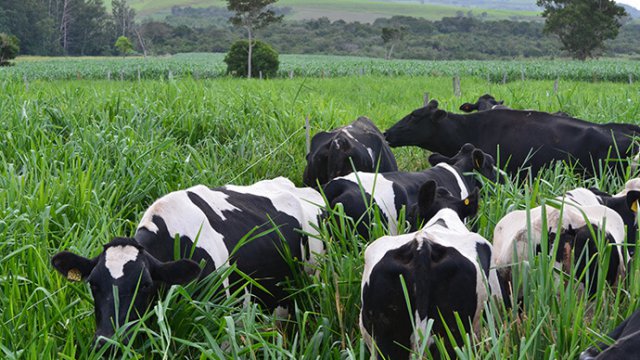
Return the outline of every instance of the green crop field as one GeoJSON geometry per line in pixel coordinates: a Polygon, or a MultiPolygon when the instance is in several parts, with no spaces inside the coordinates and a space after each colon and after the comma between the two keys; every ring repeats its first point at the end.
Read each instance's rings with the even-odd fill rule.
{"type": "MultiPolygon", "coordinates": [[[[230,183],[245,184],[284,175],[299,185],[305,163],[304,117],[309,116],[313,133],[348,123],[361,115],[368,116],[383,130],[422,104],[424,91],[449,111],[488,92],[516,109],[562,110],[589,121],[638,123],[640,116],[640,85],[623,80],[634,63],[602,61],[553,66],[553,61],[537,66],[541,73],[552,71],[551,80],[519,80],[520,68],[530,64],[517,62],[484,64],[484,69],[515,69],[516,79],[503,84],[487,81],[484,75],[470,76],[463,62],[456,66],[462,77],[462,98],[453,96],[450,63],[434,64],[429,71],[411,70],[416,62],[408,62],[397,75],[368,71],[360,77],[360,64],[397,64],[364,59],[346,71],[326,60],[320,67],[339,77],[299,77],[259,81],[226,78],[204,79],[205,65],[199,78],[183,75],[189,71],[173,66],[175,77],[169,81],[163,74],[173,65],[157,60],[158,71],[137,81],[134,75],[142,59],[30,60],[0,71],[0,331],[0,359],[142,358],[179,359],[263,358],[274,359],[365,359],[369,356],[357,326],[364,241],[347,228],[336,226],[340,216],[321,229],[328,251],[320,263],[317,276],[300,276],[287,284],[297,305],[289,324],[282,325],[238,295],[226,299],[215,292],[229,271],[217,273],[201,283],[172,287],[132,329],[134,340],[113,356],[93,347],[93,304],[87,284],[69,282],[51,268],[50,257],[64,248],[93,257],[111,237],[132,235],[145,207],[168,192],[201,183],[212,187],[230,183]],[[554,80],[562,72],[566,77],[581,76],[590,81],[590,74],[622,74],[620,82],[580,82],[568,79],[561,81],[557,93],[553,93],[554,80]],[[119,81],[119,65],[129,62],[125,81],[119,81]],[[113,69],[113,80],[98,80],[106,70],[113,69]]],[[[557,282],[552,259],[542,255],[514,272],[522,290],[524,313],[505,309],[491,301],[477,337],[469,335],[456,354],[459,359],[572,359],[637,309],[640,297],[640,261],[634,259],[619,286],[611,288],[600,278],[596,297],[588,299],[571,276],[557,282]]],[[[481,210],[474,221],[479,233],[490,239],[495,223],[510,210],[537,203],[577,186],[594,186],[616,193],[630,176],[582,180],[561,164],[526,184],[484,185],[481,195],[481,210]]],[[[426,152],[415,148],[393,149],[401,169],[415,171],[427,167],[426,152]]],[[[302,61],[286,69],[311,66],[302,61]]]]}
{"type": "MultiPolygon", "coordinates": [[[[348,57],[321,55],[281,55],[278,76],[282,78],[297,77],[335,77],[368,75],[381,76],[415,76],[424,77],[459,76],[464,77],[471,76],[495,82],[526,80],[562,80],[630,82],[640,81],[640,61],[621,59],[581,61],[563,59],[555,60],[491,61],[466,60],[462,61],[387,60],[376,58],[348,57]]],[[[156,80],[186,78],[202,79],[207,78],[217,78],[225,76],[226,66],[223,61],[224,54],[200,53],[189,53],[163,57],[99,58],[56,58],[26,57],[18,58],[15,66],[0,68],[0,78],[23,80],[108,80],[132,80],[143,79],[156,80]]]]}
{"type": "MultiPolygon", "coordinates": [[[[421,17],[431,20],[437,20],[447,16],[455,16],[460,10],[466,14],[470,9],[477,17],[486,11],[488,19],[510,19],[515,18],[532,20],[539,16],[538,12],[530,11],[486,9],[458,6],[381,1],[363,0],[324,1],[312,0],[279,0],[275,6],[282,7],[290,7],[292,11],[288,18],[295,19],[316,19],[322,17],[327,17],[331,20],[338,20],[368,22],[372,22],[377,18],[399,15],[421,17]]],[[[169,14],[172,6],[179,6],[207,7],[209,6],[226,7],[226,0],[132,0],[128,3],[143,17],[160,17],[169,14]]]]}

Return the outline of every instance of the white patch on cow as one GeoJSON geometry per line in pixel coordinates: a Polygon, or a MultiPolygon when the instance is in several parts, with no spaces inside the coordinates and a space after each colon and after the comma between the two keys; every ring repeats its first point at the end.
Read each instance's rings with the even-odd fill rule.
{"type": "Polygon", "coordinates": [[[107,268],[113,279],[118,279],[124,275],[124,267],[128,262],[135,261],[139,253],[139,249],[134,246],[128,245],[122,246],[112,246],[107,248],[105,252],[105,267],[107,268]]]}
{"type": "Polygon", "coordinates": [[[458,185],[460,189],[460,199],[465,199],[469,196],[469,192],[460,174],[450,165],[446,163],[442,162],[435,165],[442,168],[443,168],[451,173],[455,178],[458,185]]]}
{"type": "MultiPolygon", "coordinates": [[[[519,261],[528,261],[529,248],[535,249],[542,241],[544,219],[541,206],[527,210],[517,210],[507,214],[499,221],[494,230],[493,243],[493,260],[498,267],[505,268],[519,261]]],[[[573,205],[565,200],[565,205],[562,210],[545,205],[547,228],[555,228],[554,232],[559,232],[558,228],[566,229],[570,226],[575,229],[584,226],[588,222],[607,232],[613,237],[616,244],[620,245],[624,240],[625,232],[624,223],[620,215],[608,207],[601,205],[589,205],[585,206],[573,205]]],[[[614,247],[621,259],[624,251],[621,246],[614,247]]],[[[624,262],[620,261],[619,274],[624,274],[624,262]]]]}
{"type": "Polygon", "coordinates": [[[344,128],[343,127],[342,132],[348,137],[353,140],[358,141],[348,130],[352,126],[348,126],[344,128]]]}
{"type": "Polygon", "coordinates": [[[397,224],[398,213],[395,204],[396,195],[393,189],[393,182],[385,178],[383,174],[375,173],[356,172],[336,179],[344,179],[352,182],[356,184],[360,184],[366,193],[372,197],[386,218],[389,228],[389,233],[393,235],[398,233],[397,224]]]}
{"type": "Polygon", "coordinates": [[[618,194],[614,195],[615,197],[626,196],[629,191],[640,191],[640,178],[635,178],[627,181],[623,190],[618,193],[618,194]]]}
{"type": "Polygon", "coordinates": [[[375,167],[377,163],[374,153],[372,149],[367,147],[367,151],[372,161],[373,166],[375,167]]]}
{"type": "Polygon", "coordinates": [[[558,200],[567,204],[582,206],[595,205],[601,205],[602,203],[599,196],[595,195],[593,192],[588,189],[584,188],[577,188],[566,192],[565,196],[560,196],[556,198],[558,200]]]}
{"type": "Polygon", "coordinates": [[[338,149],[339,151],[340,147],[340,144],[338,139],[335,139],[334,142],[334,144],[337,150],[338,149]]]}

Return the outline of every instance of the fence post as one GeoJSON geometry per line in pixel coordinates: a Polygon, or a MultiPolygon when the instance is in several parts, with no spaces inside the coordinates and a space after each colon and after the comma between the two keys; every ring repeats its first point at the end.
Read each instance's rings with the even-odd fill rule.
{"type": "Polygon", "coordinates": [[[168,70],[168,80],[173,80],[173,75],[171,70],[168,70]]]}
{"type": "Polygon", "coordinates": [[[633,83],[633,77],[632,73],[629,73],[628,78],[629,76],[629,84],[632,85],[633,83]]]}
{"type": "Polygon", "coordinates": [[[23,78],[25,86],[25,90],[28,91],[29,91],[29,83],[26,75],[24,75],[23,78]]]}
{"type": "Polygon", "coordinates": [[[453,79],[453,85],[454,95],[459,98],[461,97],[460,81],[460,77],[459,76],[455,76],[453,79]]]}
{"type": "Polygon", "coordinates": [[[423,98],[423,105],[426,107],[428,105],[429,101],[429,93],[427,92],[425,92],[423,98]]]}
{"type": "Polygon", "coordinates": [[[111,72],[109,69],[107,72],[107,80],[111,80],[111,72]]]}
{"type": "Polygon", "coordinates": [[[309,154],[310,152],[310,142],[311,144],[310,135],[310,127],[309,116],[308,114],[305,118],[305,123],[306,143],[306,154],[309,154]]]}
{"type": "Polygon", "coordinates": [[[521,81],[524,82],[525,80],[525,72],[524,68],[521,68],[521,81]]]}
{"type": "Polygon", "coordinates": [[[124,79],[124,70],[121,69],[120,72],[120,80],[123,81],[124,79]]]}
{"type": "Polygon", "coordinates": [[[558,90],[559,82],[559,78],[556,78],[555,82],[554,80],[554,85],[553,90],[554,94],[557,94],[558,90]]]}
{"type": "Polygon", "coordinates": [[[137,71],[137,77],[139,83],[141,80],[141,71],[140,66],[138,66],[137,71]]]}
{"type": "Polygon", "coordinates": [[[506,84],[507,80],[507,72],[505,71],[504,70],[503,75],[502,84],[506,84]]]}
{"type": "Polygon", "coordinates": [[[292,70],[290,70],[289,73],[289,78],[292,79],[293,79],[294,75],[294,71],[292,70]]]}
{"type": "Polygon", "coordinates": [[[491,83],[491,78],[489,72],[487,72],[486,75],[487,83],[491,83]]]}

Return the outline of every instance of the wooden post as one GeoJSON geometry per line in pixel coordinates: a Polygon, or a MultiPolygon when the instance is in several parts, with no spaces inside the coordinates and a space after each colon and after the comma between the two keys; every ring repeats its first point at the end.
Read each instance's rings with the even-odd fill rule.
{"type": "Polygon", "coordinates": [[[120,72],[120,80],[123,81],[124,79],[124,70],[121,69],[120,72]]]}
{"type": "Polygon", "coordinates": [[[487,80],[487,83],[491,83],[491,78],[489,73],[487,72],[486,76],[487,80]]]}
{"type": "Polygon", "coordinates": [[[503,75],[502,84],[506,84],[507,80],[507,72],[505,71],[504,70],[503,75]]]}
{"type": "Polygon", "coordinates": [[[521,81],[524,82],[525,80],[525,72],[524,68],[521,68],[521,81]]]}
{"type": "Polygon", "coordinates": [[[171,70],[168,70],[168,80],[173,80],[173,75],[171,70]]]}
{"type": "Polygon", "coordinates": [[[558,93],[559,79],[560,78],[556,78],[556,81],[555,79],[553,90],[554,94],[557,94],[558,93]]]}
{"type": "Polygon", "coordinates": [[[290,70],[289,73],[289,78],[292,79],[293,79],[294,75],[294,71],[292,70],[290,70]]]}
{"type": "Polygon", "coordinates": [[[461,97],[460,81],[460,77],[459,76],[455,76],[453,79],[453,85],[454,95],[459,98],[461,97]]]}
{"type": "Polygon", "coordinates": [[[261,70],[259,72],[259,79],[262,80],[263,78],[263,74],[261,70]]]}
{"type": "Polygon", "coordinates": [[[429,93],[427,92],[425,92],[423,98],[423,105],[426,107],[428,105],[429,101],[429,93]]]}
{"type": "Polygon", "coordinates": [[[362,66],[360,69],[360,76],[364,76],[364,69],[362,66]]]}
{"type": "Polygon", "coordinates": [[[632,85],[633,83],[633,77],[632,73],[629,73],[628,77],[629,79],[629,84],[632,85]]]}
{"type": "Polygon", "coordinates": [[[310,136],[310,125],[309,116],[308,114],[305,118],[305,123],[306,143],[306,154],[309,154],[310,152],[310,145],[311,141],[310,136]]]}
{"type": "Polygon", "coordinates": [[[29,83],[26,75],[24,75],[23,78],[25,86],[25,90],[28,91],[29,91],[29,83]]]}
{"type": "Polygon", "coordinates": [[[111,72],[109,69],[107,72],[107,80],[111,80],[111,72]]]}
{"type": "Polygon", "coordinates": [[[138,82],[141,82],[141,71],[140,66],[138,66],[137,71],[137,76],[138,82]]]}

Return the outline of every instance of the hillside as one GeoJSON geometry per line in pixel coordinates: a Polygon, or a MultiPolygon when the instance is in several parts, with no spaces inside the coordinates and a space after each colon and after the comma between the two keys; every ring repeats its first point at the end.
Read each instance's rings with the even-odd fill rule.
{"type": "MultiPolygon", "coordinates": [[[[530,20],[537,17],[538,11],[524,11],[507,6],[488,8],[463,6],[465,1],[457,1],[458,5],[451,5],[452,2],[437,2],[433,1],[422,4],[418,1],[382,1],[360,0],[279,0],[277,6],[290,8],[288,19],[316,19],[322,17],[326,17],[332,20],[371,22],[378,18],[399,15],[421,17],[431,20],[436,20],[445,17],[455,16],[461,13],[468,15],[470,10],[472,15],[489,19],[523,19],[530,20]]],[[[169,14],[171,7],[176,6],[209,7],[209,6],[226,7],[226,1],[222,0],[130,0],[129,4],[135,9],[142,18],[148,17],[159,18],[169,14]]],[[[513,3],[530,3],[530,1],[517,0],[513,3]]],[[[498,1],[489,1],[486,3],[501,3],[498,1]]]]}

